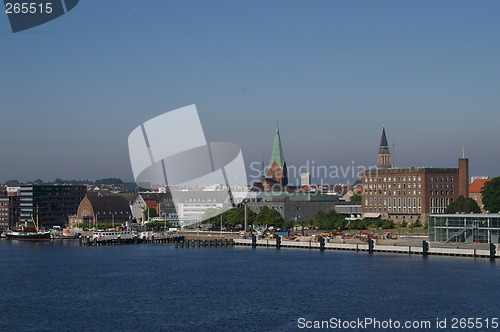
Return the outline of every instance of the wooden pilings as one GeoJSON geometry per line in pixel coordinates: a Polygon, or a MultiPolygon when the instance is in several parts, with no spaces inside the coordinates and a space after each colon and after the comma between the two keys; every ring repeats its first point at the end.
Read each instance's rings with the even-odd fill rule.
{"type": "Polygon", "coordinates": [[[153,236],[149,238],[144,237],[140,238],[136,236],[132,238],[123,239],[119,237],[114,239],[102,239],[92,238],[89,236],[85,237],[79,237],[79,246],[91,246],[114,245],[134,244],[153,243],[175,243],[176,245],[181,242],[184,242],[185,236],[172,236],[168,237],[156,238],[153,236]]]}

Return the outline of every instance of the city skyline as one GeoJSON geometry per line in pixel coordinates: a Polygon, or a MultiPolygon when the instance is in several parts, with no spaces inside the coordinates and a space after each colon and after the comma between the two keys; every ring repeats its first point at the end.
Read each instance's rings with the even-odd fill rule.
{"type": "Polygon", "coordinates": [[[470,162],[470,174],[497,177],[500,158],[496,144],[500,137],[496,124],[500,119],[498,90],[500,74],[500,45],[494,43],[500,24],[496,18],[500,4],[490,1],[475,3],[460,1],[397,3],[316,2],[312,4],[291,1],[253,2],[251,6],[224,1],[211,4],[200,2],[138,3],[130,1],[102,3],[98,12],[90,3],[83,3],[65,16],[29,31],[11,34],[6,15],[0,17],[0,37],[3,43],[0,86],[2,114],[0,182],[12,179],[20,180],[89,179],[112,177],[133,181],[127,147],[127,137],[131,130],[148,119],[176,108],[196,103],[209,141],[231,141],[241,146],[248,171],[251,162],[269,162],[276,119],[279,123],[284,155],[288,167],[305,165],[307,161],[326,166],[375,165],[381,129],[385,127],[395,167],[455,167],[463,145],[470,162]]]}

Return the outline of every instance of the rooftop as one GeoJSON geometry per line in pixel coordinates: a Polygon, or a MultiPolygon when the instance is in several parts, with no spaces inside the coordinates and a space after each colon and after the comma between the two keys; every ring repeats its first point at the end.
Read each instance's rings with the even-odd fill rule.
{"type": "Polygon", "coordinates": [[[481,190],[486,182],[490,181],[492,179],[476,179],[470,184],[469,188],[469,192],[472,193],[476,193],[481,192],[481,190]]]}

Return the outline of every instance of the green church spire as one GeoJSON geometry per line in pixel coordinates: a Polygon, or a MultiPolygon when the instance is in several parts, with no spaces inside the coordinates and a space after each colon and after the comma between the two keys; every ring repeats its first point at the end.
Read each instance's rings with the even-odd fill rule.
{"type": "Polygon", "coordinates": [[[274,161],[282,168],[283,168],[285,161],[279,132],[278,123],[276,125],[276,129],[273,147],[272,151],[272,155],[269,167],[271,167],[274,161]]]}

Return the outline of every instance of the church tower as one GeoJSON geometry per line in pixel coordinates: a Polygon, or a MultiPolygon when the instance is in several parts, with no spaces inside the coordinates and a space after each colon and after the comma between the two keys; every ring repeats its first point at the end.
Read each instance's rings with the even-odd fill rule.
{"type": "Polygon", "coordinates": [[[267,174],[267,178],[275,181],[279,183],[283,186],[286,186],[288,183],[288,179],[287,168],[283,153],[279,131],[278,125],[277,123],[273,147],[272,152],[272,156],[270,161],[269,168],[267,174]]]}
{"type": "Polygon", "coordinates": [[[390,152],[386,136],[385,129],[386,128],[383,128],[379,149],[377,157],[377,167],[380,168],[391,168],[392,166],[390,152]]]}

